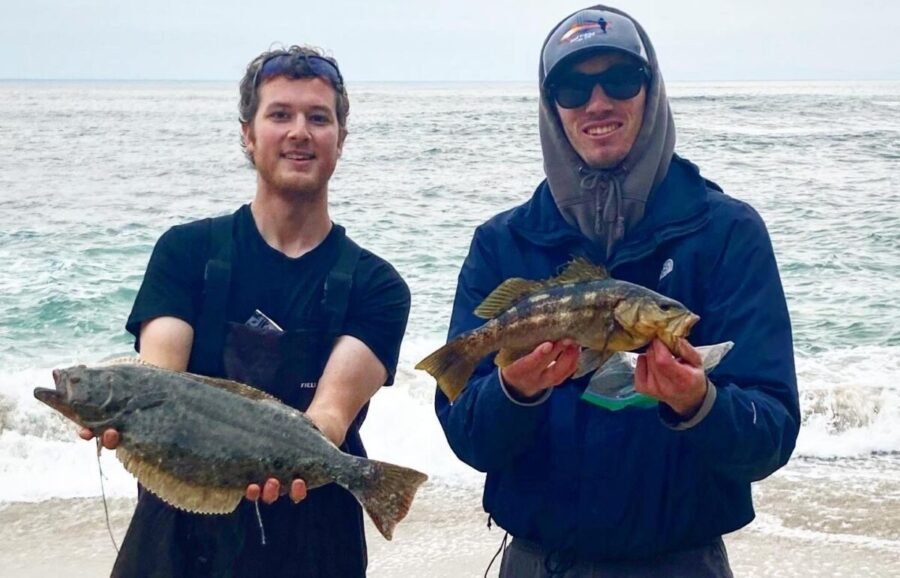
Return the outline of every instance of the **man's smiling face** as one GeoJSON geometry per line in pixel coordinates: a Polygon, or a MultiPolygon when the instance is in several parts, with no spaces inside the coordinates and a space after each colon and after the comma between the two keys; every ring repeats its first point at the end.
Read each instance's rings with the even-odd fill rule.
{"type": "MultiPolygon", "coordinates": [[[[569,142],[586,164],[595,169],[608,169],[617,166],[629,153],[636,140],[642,124],[646,97],[646,85],[634,97],[626,100],[615,100],[606,95],[600,85],[595,85],[589,101],[578,108],[564,108],[556,104],[559,117],[569,142]]],[[[617,65],[635,61],[617,51],[597,54],[578,62],[570,70],[582,74],[597,74],[617,65]]]]}

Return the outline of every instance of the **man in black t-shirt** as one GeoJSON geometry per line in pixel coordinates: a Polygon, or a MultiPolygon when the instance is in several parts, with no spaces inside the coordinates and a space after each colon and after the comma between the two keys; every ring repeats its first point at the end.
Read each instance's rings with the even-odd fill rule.
{"type": "MultiPolygon", "coordinates": [[[[392,383],[410,307],[409,288],[390,264],[350,241],[343,228],[329,220],[328,184],[343,147],[349,103],[337,62],[312,48],[295,46],[262,54],[250,63],[240,85],[242,144],[258,175],[255,199],[231,215],[172,227],[157,242],[127,325],[143,361],[167,368],[241,380],[264,390],[306,413],[330,440],[351,454],[366,455],[358,433],[370,398],[382,386],[392,383]]],[[[334,484],[307,491],[303,480],[295,480],[288,490],[273,478],[247,487],[247,500],[233,515],[205,517],[177,511],[141,489],[138,504],[112,576],[332,576],[342,578],[365,575],[366,551],[360,506],[348,492],[334,484]],[[251,501],[260,499],[267,544],[263,546],[251,501]],[[292,501],[278,498],[284,491],[292,501]]],[[[118,445],[118,433],[109,429],[101,436],[105,448],[118,445]]]]}

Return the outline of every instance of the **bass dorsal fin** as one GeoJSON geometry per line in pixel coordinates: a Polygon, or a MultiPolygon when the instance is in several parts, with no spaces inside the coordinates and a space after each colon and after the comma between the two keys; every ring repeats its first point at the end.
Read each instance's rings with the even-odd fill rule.
{"type": "Polygon", "coordinates": [[[484,319],[491,319],[497,316],[527,295],[534,294],[549,288],[577,282],[595,281],[609,278],[608,273],[604,267],[594,264],[582,257],[576,257],[566,265],[562,272],[558,276],[542,281],[535,281],[519,278],[511,278],[506,280],[491,293],[475,310],[475,315],[484,319]]]}
{"type": "Polygon", "coordinates": [[[488,296],[475,310],[475,315],[484,319],[490,319],[497,316],[523,297],[542,288],[542,283],[519,278],[510,278],[505,281],[492,292],[488,296]]]}
{"type": "Polygon", "coordinates": [[[546,285],[551,286],[580,282],[603,280],[609,278],[607,270],[602,266],[594,264],[582,257],[576,257],[568,263],[560,274],[556,277],[552,278],[545,282],[546,285]]]}

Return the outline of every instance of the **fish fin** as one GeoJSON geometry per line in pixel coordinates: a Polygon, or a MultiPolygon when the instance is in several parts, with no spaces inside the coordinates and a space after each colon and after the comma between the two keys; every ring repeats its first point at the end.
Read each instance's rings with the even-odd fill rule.
{"type": "Polygon", "coordinates": [[[407,515],[419,486],[427,480],[428,476],[416,470],[379,461],[357,458],[365,461],[371,474],[362,479],[361,487],[348,488],[359,500],[378,530],[387,540],[391,540],[395,526],[407,515]]]}
{"type": "Polygon", "coordinates": [[[191,379],[205,383],[212,386],[221,388],[245,397],[256,400],[273,400],[282,403],[277,398],[267,393],[248,385],[236,381],[212,377],[186,372],[178,372],[152,364],[143,360],[137,356],[123,356],[108,359],[101,362],[98,366],[103,367],[118,365],[141,365],[181,374],[191,379]]]}
{"type": "Polygon", "coordinates": [[[236,509],[244,495],[244,489],[200,486],[178,479],[162,469],[158,463],[153,463],[130,452],[121,445],[116,450],[117,457],[128,471],[148,490],[165,502],[176,508],[192,513],[205,514],[224,514],[232,512],[236,509]]]}
{"type": "Polygon", "coordinates": [[[455,400],[465,387],[479,360],[478,358],[473,359],[466,351],[465,342],[457,338],[440,348],[418,363],[414,368],[426,371],[435,378],[439,387],[451,402],[455,400]]]}
{"type": "Polygon", "coordinates": [[[605,364],[613,354],[615,352],[608,350],[604,350],[600,351],[592,349],[583,349],[579,357],[578,365],[573,377],[579,378],[591,372],[596,370],[605,364]]]}
{"type": "MultiPolygon", "coordinates": [[[[142,394],[129,399],[126,405],[122,409],[115,412],[111,417],[101,420],[89,420],[81,418],[75,420],[78,424],[89,429],[96,435],[100,433],[105,429],[111,427],[117,427],[115,424],[121,420],[122,416],[160,406],[166,401],[168,396],[165,391],[158,391],[156,392],[142,394]]],[[[110,394],[110,399],[112,399],[113,393],[111,389],[110,394]]]]}
{"type": "Polygon", "coordinates": [[[502,368],[507,366],[527,355],[533,350],[531,349],[523,349],[501,348],[495,359],[495,365],[502,368]]]}
{"type": "Polygon", "coordinates": [[[542,282],[528,280],[520,278],[510,278],[505,281],[486,297],[482,302],[475,310],[475,315],[484,319],[490,319],[496,317],[524,296],[531,293],[541,290],[543,286],[542,282]]]}
{"type": "Polygon", "coordinates": [[[151,364],[142,360],[139,356],[119,356],[106,359],[98,363],[95,367],[105,367],[115,365],[146,365],[156,367],[151,364]]]}
{"type": "Polygon", "coordinates": [[[523,297],[553,287],[578,282],[601,280],[609,278],[609,274],[604,267],[594,264],[582,257],[577,257],[568,263],[559,275],[542,282],[516,278],[507,279],[490,294],[475,310],[475,315],[481,318],[490,319],[497,316],[523,297]]]}
{"type": "Polygon", "coordinates": [[[188,378],[201,382],[214,387],[217,387],[253,400],[268,400],[277,402],[281,404],[281,400],[265,392],[246,384],[231,380],[206,376],[190,373],[184,373],[188,378]]]}
{"type": "Polygon", "coordinates": [[[138,411],[149,409],[160,406],[167,400],[168,396],[166,391],[157,391],[138,395],[129,399],[124,409],[123,413],[131,413],[138,411]]]}
{"type": "Polygon", "coordinates": [[[576,257],[568,263],[559,275],[545,282],[546,285],[560,285],[578,282],[602,280],[610,277],[607,271],[603,266],[594,264],[582,257],[576,257]]]}

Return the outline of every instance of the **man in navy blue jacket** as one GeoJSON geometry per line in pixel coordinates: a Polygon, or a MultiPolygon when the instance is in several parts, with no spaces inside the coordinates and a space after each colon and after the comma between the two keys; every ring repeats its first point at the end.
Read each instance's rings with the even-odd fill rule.
{"type": "Polygon", "coordinates": [[[658,407],[605,411],[580,400],[587,378],[573,379],[580,348],[570,339],[540,344],[532,353],[500,370],[486,357],[453,404],[438,390],[435,409],[451,446],[459,458],[487,475],[483,501],[486,510],[514,538],[502,557],[501,577],[524,578],[544,576],[732,576],[721,535],[746,526],[754,517],[750,485],[785,465],[794,447],[800,422],[790,321],[772,247],[763,221],[750,206],[726,195],[692,164],[674,154],[675,129],[653,46],[639,24],[618,9],[598,6],[572,14],[555,27],[543,45],[540,70],[540,131],[546,177],[528,202],[494,217],[478,228],[460,274],[449,334],[450,339],[483,323],[473,312],[483,299],[507,278],[547,279],[576,255],[605,265],[613,277],[642,285],[682,302],[702,319],[690,333],[694,345],[734,341],[734,348],[707,378],[692,345],[682,340],[676,357],[659,341],[652,342],[638,360],[634,388],[659,400],[658,407]]]}

